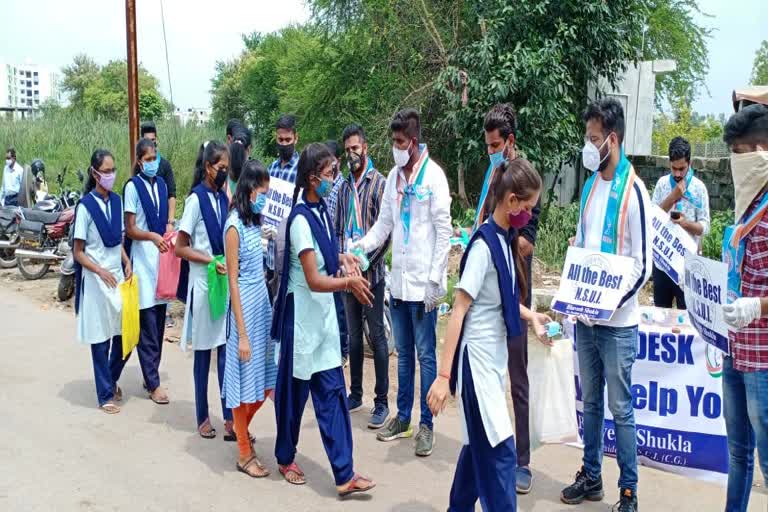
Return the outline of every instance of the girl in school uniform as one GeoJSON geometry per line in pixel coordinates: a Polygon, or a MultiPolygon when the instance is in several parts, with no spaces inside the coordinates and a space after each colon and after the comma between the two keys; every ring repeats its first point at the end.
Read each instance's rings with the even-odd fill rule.
{"type": "Polygon", "coordinates": [[[521,318],[528,321],[542,341],[547,343],[544,326],[550,319],[545,315],[534,313],[521,304],[529,289],[523,260],[518,251],[518,230],[527,224],[540,193],[541,183],[539,175],[525,159],[518,159],[501,164],[490,188],[495,193],[493,215],[480,227],[471,240],[461,263],[461,278],[456,288],[453,309],[447,330],[440,371],[427,396],[428,403],[435,416],[443,410],[449,393],[458,390],[463,442],[450,495],[449,512],[473,512],[478,498],[484,512],[516,511],[515,469],[516,457],[513,429],[506,406],[507,339],[521,334],[521,318]]]}
{"type": "MultiPolygon", "coordinates": [[[[223,187],[226,183],[229,163],[229,155],[226,145],[216,141],[209,141],[200,148],[191,191],[185,202],[184,212],[179,227],[176,249],[176,255],[189,262],[188,286],[183,330],[181,337],[181,349],[186,350],[190,345],[194,353],[193,374],[195,393],[197,428],[201,437],[208,439],[215,438],[216,432],[210,421],[208,407],[208,383],[212,351],[216,350],[217,367],[219,386],[222,391],[225,368],[226,315],[212,319],[208,295],[208,267],[215,257],[224,255],[224,228],[227,217],[229,203],[223,187]]],[[[231,409],[227,408],[223,399],[221,401],[225,423],[224,441],[235,441],[231,409]]],[[[216,263],[216,272],[225,276],[227,272],[225,264],[216,263]]]]}
{"type": "Polygon", "coordinates": [[[74,229],[74,252],[76,275],[75,309],[77,316],[77,329],[79,341],[90,345],[94,369],[95,382],[99,407],[108,414],[118,413],[121,409],[114,403],[121,399],[116,384],[122,364],[122,301],[118,285],[131,275],[131,264],[122,246],[123,230],[123,214],[120,196],[112,192],[115,179],[114,158],[108,150],[97,150],[92,154],[84,196],[77,205],[74,229]]]}
{"type": "Polygon", "coordinates": [[[334,157],[324,144],[309,144],[301,154],[298,165],[294,206],[287,223],[283,272],[272,324],[272,338],[280,341],[280,353],[275,401],[277,420],[277,435],[275,452],[280,472],[289,483],[300,485],[306,482],[303,472],[295,461],[302,416],[307,398],[311,392],[320,434],[332,469],[339,496],[372,490],[375,483],[353,471],[351,423],[346,399],[342,360],[348,349],[346,342],[346,326],[339,291],[352,292],[361,303],[370,305],[372,298],[367,281],[360,276],[354,256],[338,254],[334,232],[325,201],[332,189],[334,157]],[[356,270],[355,275],[339,276],[342,265],[348,271],[356,270]]]}
{"type": "Polygon", "coordinates": [[[124,186],[124,219],[126,230],[126,251],[131,260],[134,271],[138,279],[140,318],[140,336],[137,350],[145,386],[153,403],[163,405],[169,403],[168,395],[160,384],[159,369],[163,344],[167,303],[156,299],[157,278],[160,253],[168,252],[168,245],[162,237],[168,228],[168,196],[166,182],[157,175],[159,163],[154,142],[149,139],[141,139],[136,146],[136,162],[132,177],[124,186]]]}
{"type": "Polygon", "coordinates": [[[239,456],[236,467],[240,471],[254,478],[267,477],[269,473],[253,451],[249,438],[248,427],[254,415],[274,389],[277,375],[277,368],[274,361],[274,345],[269,337],[272,315],[264,274],[263,251],[261,240],[261,213],[266,204],[270,175],[259,161],[249,160],[239,176],[230,214],[225,227],[225,249],[230,295],[224,386],[225,405],[233,410],[234,427],[238,442],[239,456]]]}

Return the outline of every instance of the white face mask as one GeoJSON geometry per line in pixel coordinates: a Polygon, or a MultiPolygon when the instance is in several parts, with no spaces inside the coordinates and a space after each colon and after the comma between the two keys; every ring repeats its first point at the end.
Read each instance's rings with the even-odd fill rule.
{"type": "Polygon", "coordinates": [[[757,145],[757,151],[745,153],[732,153],[730,157],[731,170],[735,194],[735,212],[737,221],[740,219],[757,196],[768,183],[768,151],[757,145]]]}
{"type": "Polygon", "coordinates": [[[586,141],[582,152],[582,161],[585,168],[593,172],[597,171],[604,160],[608,158],[610,152],[608,152],[604,158],[600,158],[600,151],[604,145],[609,141],[608,137],[599,148],[589,141],[586,141]]]}
{"type": "Polygon", "coordinates": [[[392,151],[394,160],[396,165],[401,168],[405,166],[409,161],[411,156],[409,151],[413,143],[410,143],[408,147],[404,150],[399,149],[393,145],[392,151]]]}
{"type": "Polygon", "coordinates": [[[14,160],[8,159],[6,159],[5,162],[6,166],[10,167],[13,161],[14,160]]]}

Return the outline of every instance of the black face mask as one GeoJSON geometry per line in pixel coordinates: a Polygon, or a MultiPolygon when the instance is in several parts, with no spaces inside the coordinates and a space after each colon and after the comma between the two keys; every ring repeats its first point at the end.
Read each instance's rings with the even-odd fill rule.
{"type": "Polygon", "coordinates": [[[278,145],[278,149],[281,160],[286,162],[290,160],[294,154],[295,149],[293,144],[289,144],[287,145],[278,145]]]}
{"type": "Polygon", "coordinates": [[[350,152],[347,157],[349,170],[354,173],[358,171],[362,165],[363,159],[363,155],[352,152],[350,152]]]}
{"type": "Polygon", "coordinates": [[[226,182],[226,181],[228,174],[226,170],[218,170],[216,176],[214,180],[214,184],[215,184],[217,190],[221,189],[222,187],[226,182]]]}

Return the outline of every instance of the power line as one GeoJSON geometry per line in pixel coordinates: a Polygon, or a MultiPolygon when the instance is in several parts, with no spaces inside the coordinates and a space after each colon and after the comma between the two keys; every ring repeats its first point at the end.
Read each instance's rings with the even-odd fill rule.
{"type": "Polygon", "coordinates": [[[168,81],[169,92],[171,105],[175,108],[175,105],[173,99],[173,93],[172,89],[170,67],[168,53],[168,47],[167,43],[165,23],[164,14],[163,0],[160,0],[161,20],[162,24],[163,36],[165,52],[166,65],[168,81]]]}

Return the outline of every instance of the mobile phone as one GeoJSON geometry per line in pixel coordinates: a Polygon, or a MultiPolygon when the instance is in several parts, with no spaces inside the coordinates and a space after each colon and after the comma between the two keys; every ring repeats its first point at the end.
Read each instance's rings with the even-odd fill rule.
{"type": "Polygon", "coordinates": [[[679,220],[681,217],[681,212],[677,211],[672,211],[670,214],[671,219],[675,220],[679,220]]]}

